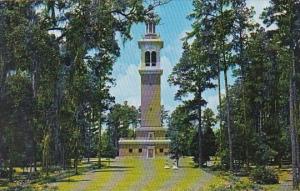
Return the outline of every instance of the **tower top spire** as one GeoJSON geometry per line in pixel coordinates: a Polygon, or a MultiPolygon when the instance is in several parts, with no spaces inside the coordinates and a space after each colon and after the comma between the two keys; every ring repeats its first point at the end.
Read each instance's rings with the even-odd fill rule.
{"type": "Polygon", "coordinates": [[[156,24],[159,22],[158,15],[156,15],[152,10],[148,15],[148,16],[145,22],[146,22],[146,36],[152,36],[154,35],[155,37],[156,33],[156,24]]]}

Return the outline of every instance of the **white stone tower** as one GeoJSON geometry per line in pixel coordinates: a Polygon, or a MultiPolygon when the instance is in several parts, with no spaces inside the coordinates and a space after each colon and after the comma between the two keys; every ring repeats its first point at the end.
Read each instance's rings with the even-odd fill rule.
{"type": "Polygon", "coordinates": [[[170,141],[166,139],[166,129],[161,126],[161,76],[163,72],[160,61],[160,51],[163,47],[163,43],[156,31],[156,23],[154,15],[146,22],[146,32],[143,39],[138,42],[139,47],[141,50],[141,59],[139,72],[141,77],[141,127],[136,129],[136,136],[135,140],[131,140],[121,139],[119,142],[119,156],[143,156],[149,158],[168,154],[170,141]]]}

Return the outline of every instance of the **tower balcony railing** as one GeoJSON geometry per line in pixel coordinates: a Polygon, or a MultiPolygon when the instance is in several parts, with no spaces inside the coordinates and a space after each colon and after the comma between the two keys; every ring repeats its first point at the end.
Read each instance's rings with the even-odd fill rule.
{"type": "Polygon", "coordinates": [[[149,33],[145,34],[144,38],[147,39],[156,39],[160,38],[160,34],[158,33],[149,33]]]}
{"type": "Polygon", "coordinates": [[[155,61],[157,62],[145,62],[145,66],[142,66],[150,69],[157,68],[159,65],[160,67],[160,61],[155,61]]]}

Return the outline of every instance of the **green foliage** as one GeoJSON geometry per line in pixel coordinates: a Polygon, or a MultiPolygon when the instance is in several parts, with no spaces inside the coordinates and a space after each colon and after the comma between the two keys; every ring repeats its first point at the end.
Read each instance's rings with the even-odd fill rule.
{"type": "Polygon", "coordinates": [[[102,135],[101,142],[102,140],[102,148],[101,146],[102,150],[102,156],[108,158],[112,158],[116,157],[116,153],[118,153],[118,151],[117,147],[114,146],[112,140],[111,136],[109,132],[105,131],[102,135]]]}
{"type": "Polygon", "coordinates": [[[171,115],[169,120],[168,129],[168,136],[171,140],[170,151],[171,157],[178,160],[182,156],[189,156],[193,151],[191,147],[192,142],[192,138],[195,133],[194,127],[191,122],[190,120],[190,116],[189,111],[185,106],[178,106],[175,110],[171,115]]]}
{"type": "Polygon", "coordinates": [[[231,184],[233,185],[229,185],[225,186],[224,185],[218,186],[211,186],[210,191],[236,191],[253,190],[258,190],[261,188],[258,186],[254,185],[251,181],[243,180],[234,180],[236,181],[231,184]]]}
{"type": "Polygon", "coordinates": [[[3,178],[9,178],[9,170],[5,168],[1,168],[0,171],[0,177],[3,178]]]}
{"type": "Polygon", "coordinates": [[[215,156],[217,150],[217,146],[216,137],[214,132],[213,129],[215,126],[217,122],[214,112],[209,108],[206,108],[203,112],[202,122],[203,126],[203,132],[204,130],[203,137],[204,137],[203,141],[203,145],[205,145],[203,151],[203,156],[206,161],[208,161],[210,156],[215,156]]]}
{"type": "Polygon", "coordinates": [[[120,138],[133,138],[135,137],[133,129],[137,127],[138,123],[138,110],[133,106],[128,105],[126,101],[124,104],[115,104],[112,108],[111,106],[110,112],[107,117],[107,124],[106,141],[106,145],[104,145],[104,149],[109,156],[112,156],[112,152],[114,151],[113,157],[117,156],[118,154],[118,142],[120,138]]]}
{"type": "Polygon", "coordinates": [[[30,186],[17,186],[6,189],[6,191],[17,191],[15,190],[22,191],[57,191],[57,189],[55,188],[50,188],[46,186],[34,186],[28,185],[30,186]]]}
{"type": "Polygon", "coordinates": [[[115,99],[108,92],[114,81],[112,77],[112,65],[120,54],[118,42],[116,37],[117,33],[124,39],[130,39],[130,31],[132,24],[144,21],[149,13],[157,6],[161,5],[164,1],[155,1],[149,7],[145,7],[142,0],[120,2],[116,0],[103,2],[86,0],[80,1],[14,1],[0,1],[0,116],[0,156],[8,165],[11,181],[13,172],[12,167],[16,165],[29,166],[34,165],[35,170],[37,166],[37,161],[41,161],[45,170],[48,166],[57,165],[64,168],[71,164],[70,159],[74,158],[75,168],[83,156],[89,157],[93,154],[91,148],[96,146],[99,157],[101,152],[101,133],[101,129],[105,122],[105,113],[111,106],[115,99]]]}
{"type": "MultiPolygon", "coordinates": [[[[176,108],[171,115],[169,120],[168,129],[168,136],[171,140],[170,151],[171,157],[178,161],[180,157],[185,156],[193,156],[196,163],[198,162],[199,155],[198,152],[198,134],[195,128],[197,128],[193,122],[193,114],[186,105],[181,105],[176,108]]],[[[216,139],[215,135],[212,129],[216,123],[216,119],[212,110],[208,108],[204,110],[202,118],[203,136],[203,149],[202,153],[203,163],[204,163],[210,160],[210,156],[214,156],[217,150],[216,139]]]]}
{"type": "Polygon", "coordinates": [[[259,184],[275,184],[279,183],[279,179],[277,173],[276,175],[275,171],[269,168],[267,168],[263,166],[258,166],[251,170],[250,177],[252,180],[259,184]]]}

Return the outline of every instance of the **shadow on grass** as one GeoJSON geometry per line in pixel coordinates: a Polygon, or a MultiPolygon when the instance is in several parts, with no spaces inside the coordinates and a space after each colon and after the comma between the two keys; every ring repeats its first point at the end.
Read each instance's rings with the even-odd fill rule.
{"type": "Polygon", "coordinates": [[[84,182],[91,181],[86,179],[80,180],[68,179],[64,179],[62,180],[58,180],[55,182],[60,183],[65,183],[63,182],[69,183],[67,182],[73,183],[80,182],[84,182]]]}
{"type": "Polygon", "coordinates": [[[179,168],[191,169],[198,168],[198,167],[186,165],[179,165],[179,168]]]}
{"type": "Polygon", "coordinates": [[[104,169],[102,170],[100,169],[93,172],[97,173],[96,172],[102,173],[100,172],[114,172],[112,173],[117,172],[122,172],[131,171],[129,170],[115,169],[104,169]]]}
{"type": "Polygon", "coordinates": [[[122,166],[114,165],[110,165],[112,166],[107,166],[107,168],[113,168],[122,169],[135,168],[132,166],[122,166]]]}

